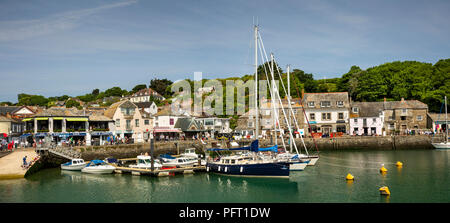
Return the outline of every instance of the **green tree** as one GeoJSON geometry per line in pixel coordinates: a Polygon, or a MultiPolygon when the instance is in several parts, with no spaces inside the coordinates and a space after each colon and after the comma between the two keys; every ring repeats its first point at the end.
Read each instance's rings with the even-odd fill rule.
{"type": "Polygon", "coordinates": [[[77,107],[77,108],[81,106],[79,102],[75,100],[71,99],[70,99],[65,103],[67,104],[65,104],[67,108],[77,107]]]}
{"type": "MultiPolygon", "coordinates": [[[[172,91],[167,91],[168,87],[170,87],[173,83],[173,82],[165,78],[163,79],[159,79],[155,78],[150,81],[149,89],[150,88],[157,92],[161,95],[167,98],[169,98],[171,95],[172,97],[172,91]]],[[[190,82],[192,82],[191,80],[190,82]]]]}
{"type": "Polygon", "coordinates": [[[147,87],[147,85],[145,84],[138,84],[140,85],[136,85],[130,92],[132,94],[137,92],[143,89],[146,89],[147,87]]]}

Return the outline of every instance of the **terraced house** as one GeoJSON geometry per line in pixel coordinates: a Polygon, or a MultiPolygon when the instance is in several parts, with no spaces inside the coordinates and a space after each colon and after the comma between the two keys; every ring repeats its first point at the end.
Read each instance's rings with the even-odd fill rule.
{"type": "Polygon", "coordinates": [[[129,99],[125,99],[111,105],[106,111],[105,109],[104,115],[114,121],[114,128],[112,131],[114,135],[123,138],[132,139],[132,141],[136,143],[140,143],[145,141],[149,139],[149,135],[152,130],[152,117],[147,113],[140,109],[133,103],[129,99]]]}
{"type": "MultiPolygon", "coordinates": [[[[329,135],[333,133],[340,135],[348,133],[349,125],[348,121],[349,117],[349,108],[350,108],[348,92],[330,92],[326,93],[304,93],[302,97],[303,97],[303,104],[305,107],[306,114],[313,133],[317,133],[319,135],[329,135]]],[[[305,122],[306,124],[306,117],[305,122]]]]}
{"type": "Polygon", "coordinates": [[[414,131],[423,130],[427,130],[430,128],[427,124],[427,120],[428,106],[424,103],[417,100],[404,100],[402,97],[401,101],[384,101],[383,104],[384,115],[385,119],[384,126],[387,135],[394,134],[404,134],[410,130],[414,131]]]}

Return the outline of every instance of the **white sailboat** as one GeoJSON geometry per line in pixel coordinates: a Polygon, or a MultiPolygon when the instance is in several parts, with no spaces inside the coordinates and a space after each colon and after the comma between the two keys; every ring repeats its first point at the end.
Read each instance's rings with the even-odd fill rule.
{"type": "Polygon", "coordinates": [[[450,149],[450,144],[448,140],[449,136],[448,135],[448,130],[447,113],[447,98],[445,95],[445,102],[444,100],[445,106],[445,119],[446,131],[445,138],[444,142],[434,143],[431,144],[437,149],[450,149]]]}

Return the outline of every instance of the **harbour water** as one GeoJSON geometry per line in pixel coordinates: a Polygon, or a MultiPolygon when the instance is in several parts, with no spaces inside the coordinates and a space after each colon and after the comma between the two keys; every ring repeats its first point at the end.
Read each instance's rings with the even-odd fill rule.
{"type": "Polygon", "coordinates": [[[134,176],[129,174],[94,175],[78,172],[62,171],[58,168],[42,170],[24,179],[0,180],[0,202],[41,203],[55,202],[60,203],[101,203],[105,202],[136,203],[178,203],[207,202],[264,203],[268,202],[279,203],[345,203],[349,202],[356,203],[450,203],[450,151],[424,150],[351,150],[349,151],[324,151],[320,153],[321,157],[315,166],[308,166],[304,171],[292,172],[289,179],[248,178],[219,175],[208,173],[200,173],[167,177],[134,176]],[[383,186],[388,186],[391,192],[390,196],[380,196],[378,189],[383,186]],[[356,178],[353,182],[348,182],[344,179],[349,172],[356,178]],[[379,173],[382,162],[388,171],[385,175],[379,173]],[[403,167],[399,168],[394,164],[398,161],[403,162],[403,167]]]}

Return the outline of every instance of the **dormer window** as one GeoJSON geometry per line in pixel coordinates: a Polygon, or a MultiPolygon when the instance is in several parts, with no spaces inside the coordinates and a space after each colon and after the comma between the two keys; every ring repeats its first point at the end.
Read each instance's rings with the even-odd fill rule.
{"type": "Polygon", "coordinates": [[[344,106],[344,102],[342,101],[337,101],[336,103],[337,107],[343,107],[344,106]]]}
{"type": "Polygon", "coordinates": [[[331,105],[330,101],[321,101],[321,107],[330,107],[331,105]]]}
{"type": "Polygon", "coordinates": [[[359,112],[359,108],[357,107],[353,107],[352,110],[353,113],[358,113],[359,112]]]}
{"type": "Polygon", "coordinates": [[[314,106],[314,101],[310,101],[309,103],[308,101],[308,107],[314,107],[315,105],[314,106]]]}

